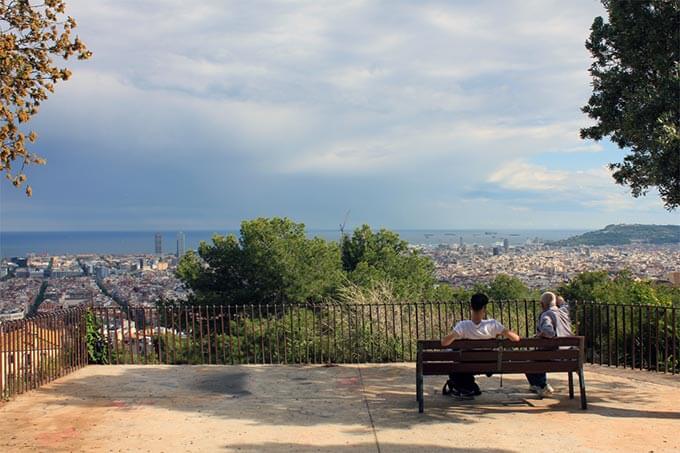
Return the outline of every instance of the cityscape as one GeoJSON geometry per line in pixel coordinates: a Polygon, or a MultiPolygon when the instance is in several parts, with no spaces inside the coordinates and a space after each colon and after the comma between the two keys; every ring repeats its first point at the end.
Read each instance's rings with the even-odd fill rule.
{"type": "Polygon", "coordinates": [[[567,282],[577,274],[588,271],[606,271],[612,275],[622,271],[628,271],[636,278],[656,281],[673,285],[680,285],[680,249],[679,245],[639,245],[584,247],[557,247],[540,244],[528,244],[524,246],[508,247],[507,239],[504,246],[489,247],[460,245],[456,247],[432,247],[422,248],[424,254],[432,257],[436,266],[438,279],[454,286],[471,287],[476,283],[487,283],[499,274],[507,274],[518,278],[530,288],[542,290],[556,287],[563,283],[567,282]]]}
{"type": "MultiPolygon", "coordinates": [[[[186,252],[186,235],[179,232],[171,254],[165,251],[161,234],[157,233],[148,238],[155,253],[122,254],[30,255],[23,257],[13,257],[0,261],[0,320],[20,319],[34,313],[46,313],[81,305],[104,307],[132,306],[153,307],[161,300],[182,301],[187,299],[189,292],[175,274],[179,260],[186,252]]],[[[461,238],[456,244],[410,244],[412,248],[433,260],[438,281],[457,287],[470,288],[479,283],[487,283],[500,273],[516,277],[530,288],[540,290],[555,288],[582,272],[605,270],[611,275],[626,270],[635,278],[676,286],[680,285],[680,244],[634,244],[622,246],[562,247],[546,244],[538,239],[528,240],[522,245],[511,245],[507,237],[494,244],[467,244],[461,238]]]]}
{"type": "Polygon", "coordinates": [[[84,305],[103,307],[122,306],[154,306],[161,299],[182,301],[186,299],[187,293],[182,284],[174,275],[179,258],[185,253],[185,234],[181,232],[177,236],[176,247],[173,254],[163,253],[163,245],[160,235],[156,234],[153,239],[155,254],[98,255],[90,254],[48,256],[31,254],[25,257],[14,257],[0,261],[0,320],[21,319],[32,313],[44,313],[84,305]]]}

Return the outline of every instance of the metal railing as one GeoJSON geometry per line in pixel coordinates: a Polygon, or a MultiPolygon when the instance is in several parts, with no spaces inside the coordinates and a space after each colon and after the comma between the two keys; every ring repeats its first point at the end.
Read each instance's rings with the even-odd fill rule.
{"type": "MultiPolygon", "coordinates": [[[[468,318],[468,302],[341,305],[337,304],[194,306],[155,308],[93,308],[100,333],[101,355],[105,363],[164,364],[310,364],[414,361],[418,339],[444,337],[457,321],[468,318]]],[[[676,309],[668,307],[609,305],[590,303],[573,303],[570,308],[574,334],[587,336],[587,361],[597,364],[675,373],[680,370],[678,347],[680,331],[676,309]]],[[[487,314],[525,337],[534,336],[536,322],[541,310],[537,301],[510,301],[490,303],[487,314]]]]}
{"type": "MultiPolygon", "coordinates": [[[[443,338],[457,321],[468,318],[468,304],[464,302],[342,305],[338,304],[190,306],[104,308],[100,307],[82,307],[0,323],[0,398],[7,398],[42,385],[91,363],[128,364],[309,364],[413,361],[416,357],[417,339],[443,338]]],[[[614,305],[578,302],[570,305],[574,334],[586,336],[586,358],[589,363],[676,374],[679,370],[680,318],[673,307],[614,305]]],[[[533,336],[541,305],[534,301],[511,301],[490,303],[487,314],[525,337],[533,336]]]]}
{"type": "Polygon", "coordinates": [[[572,323],[575,323],[578,334],[586,337],[586,360],[590,363],[595,364],[654,371],[674,374],[680,371],[680,360],[678,346],[680,342],[680,319],[677,315],[678,308],[643,305],[625,305],[586,303],[580,303],[575,305],[572,311],[572,323]]]}
{"type": "Polygon", "coordinates": [[[87,355],[85,333],[85,307],[38,315],[28,319],[5,321],[0,324],[0,399],[7,398],[41,386],[82,367],[87,364],[87,355]]]}

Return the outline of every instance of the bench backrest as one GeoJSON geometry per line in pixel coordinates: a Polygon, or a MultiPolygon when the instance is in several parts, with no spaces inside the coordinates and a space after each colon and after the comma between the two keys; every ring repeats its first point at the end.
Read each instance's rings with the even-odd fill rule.
{"type": "Polygon", "coordinates": [[[583,363],[584,337],[562,337],[553,339],[523,339],[518,342],[512,342],[508,340],[458,340],[447,347],[442,347],[439,340],[418,340],[418,366],[424,375],[439,375],[454,372],[487,373],[525,373],[571,371],[578,371],[583,363]]]}

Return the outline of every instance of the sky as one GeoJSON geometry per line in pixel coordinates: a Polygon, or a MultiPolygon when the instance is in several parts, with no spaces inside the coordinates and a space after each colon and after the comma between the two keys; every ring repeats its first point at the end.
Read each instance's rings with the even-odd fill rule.
{"type": "Polygon", "coordinates": [[[242,220],[262,216],[287,216],[312,228],[337,228],[349,210],[348,228],[365,223],[386,228],[599,228],[611,223],[678,223],[679,214],[666,212],[655,191],[638,200],[614,183],[606,163],[620,161],[626,153],[609,142],[582,141],[578,130],[592,123],[580,110],[590,96],[589,55],[584,44],[594,17],[605,13],[596,0],[447,1],[241,2],[213,1],[69,0],[67,12],[78,21],[77,33],[95,55],[87,62],[68,62],[74,76],[60,85],[30,124],[40,137],[32,149],[47,158],[48,165],[30,167],[27,174],[34,191],[30,200],[6,183],[0,184],[0,230],[159,230],[237,228],[242,220]]]}

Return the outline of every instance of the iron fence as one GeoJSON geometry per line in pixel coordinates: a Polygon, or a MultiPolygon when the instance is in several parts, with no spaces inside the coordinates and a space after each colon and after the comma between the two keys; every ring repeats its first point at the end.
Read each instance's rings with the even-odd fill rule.
{"type": "MultiPolygon", "coordinates": [[[[149,308],[94,308],[101,339],[101,360],[106,363],[219,364],[304,364],[390,362],[414,361],[418,339],[444,337],[457,321],[468,318],[468,302],[341,305],[337,304],[196,306],[149,308]]],[[[680,330],[675,307],[608,305],[592,303],[572,303],[570,309],[574,333],[587,338],[587,359],[590,363],[675,373],[680,369],[677,352],[680,330]]],[[[508,301],[490,303],[487,314],[525,337],[534,336],[536,322],[541,310],[537,301],[508,301]]]]}
{"type": "Polygon", "coordinates": [[[678,347],[680,332],[680,320],[677,315],[677,308],[646,305],[628,305],[585,303],[580,303],[575,305],[572,311],[572,321],[576,326],[577,333],[586,337],[586,359],[589,363],[603,365],[661,372],[674,374],[680,370],[680,360],[678,347]]]}
{"type": "Polygon", "coordinates": [[[28,319],[13,320],[0,323],[0,399],[7,398],[38,387],[76,370],[87,364],[87,356],[85,334],[86,330],[84,314],[86,308],[74,308],[47,314],[41,314],[28,319]]]}
{"type": "MultiPolygon", "coordinates": [[[[468,318],[468,304],[464,302],[434,303],[261,305],[135,307],[82,307],[0,323],[0,397],[6,398],[40,386],[90,363],[127,364],[316,364],[414,361],[418,339],[435,339],[445,336],[457,321],[468,318]]],[[[589,363],[676,374],[679,370],[680,321],[673,307],[614,305],[578,302],[571,304],[570,311],[574,334],[586,336],[586,358],[589,363]]],[[[534,336],[536,322],[541,310],[536,301],[509,301],[490,303],[487,314],[525,337],[534,336]]]]}

